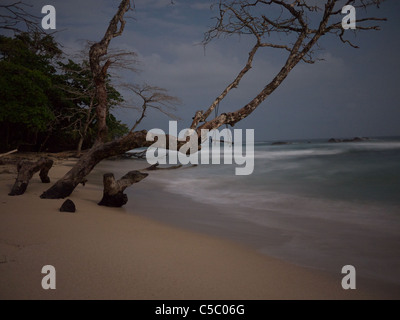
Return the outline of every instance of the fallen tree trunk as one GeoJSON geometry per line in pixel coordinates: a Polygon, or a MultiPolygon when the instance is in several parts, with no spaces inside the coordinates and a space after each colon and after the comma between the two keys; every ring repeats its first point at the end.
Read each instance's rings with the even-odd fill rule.
{"type": "Polygon", "coordinates": [[[16,152],[19,150],[17,149],[11,151],[1,154],[0,153],[0,157],[6,156],[16,152]]]}
{"type": "Polygon", "coordinates": [[[48,173],[53,164],[53,160],[46,158],[41,158],[35,162],[26,161],[22,160],[17,164],[17,168],[18,174],[15,182],[9,195],[11,196],[18,195],[22,195],[26,191],[28,184],[34,173],[40,170],[39,175],[42,183],[50,183],[50,178],[48,177],[48,173]]]}
{"type": "Polygon", "coordinates": [[[134,183],[136,183],[147,177],[148,175],[147,173],[143,173],[139,171],[130,171],[117,181],[115,179],[113,173],[107,173],[103,175],[103,181],[104,187],[103,196],[102,200],[97,204],[111,207],[120,207],[126,204],[128,200],[127,195],[123,191],[134,183]]]}
{"type": "Polygon", "coordinates": [[[157,164],[154,164],[144,169],[144,170],[148,171],[161,170],[168,170],[181,168],[182,166],[181,164],[179,165],[167,167],[163,168],[165,167],[158,167],[159,165],[159,163],[155,163],[157,164]]]}
{"type": "MultiPolygon", "coordinates": [[[[79,159],[72,169],[68,172],[50,188],[41,195],[40,197],[44,199],[55,199],[66,198],[72,193],[76,186],[84,181],[86,177],[98,163],[107,158],[122,154],[130,150],[141,147],[149,147],[155,142],[146,140],[147,131],[145,130],[132,132],[118,139],[105,143],[97,143],[79,159]]],[[[167,134],[165,148],[169,148],[169,137],[167,134]]],[[[182,142],[178,142],[178,149],[182,142]]]]}
{"type": "Polygon", "coordinates": [[[105,143],[97,143],[87,152],[83,155],[69,172],[68,172],[50,188],[39,197],[46,199],[58,199],[68,197],[73,191],[77,185],[83,182],[85,178],[98,163],[104,159],[124,153],[132,149],[152,144],[154,142],[147,142],[146,137],[147,131],[140,131],[132,133],[113,141],[105,143]]]}

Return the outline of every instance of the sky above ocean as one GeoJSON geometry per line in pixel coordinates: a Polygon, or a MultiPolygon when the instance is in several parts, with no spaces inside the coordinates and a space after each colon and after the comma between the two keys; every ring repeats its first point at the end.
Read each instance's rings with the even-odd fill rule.
{"type": "MultiPolygon", "coordinates": [[[[400,62],[397,56],[400,48],[399,26],[400,22],[400,1],[387,0],[377,9],[371,9],[369,16],[388,17],[388,22],[382,22],[382,31],[359,32],[356,37],[350,36],[361,49],[356,49],[346,46],[333,36],[326,36],[320,43],[321,50],[316,53],[317,57],[325,60],[312,65],[302,63],[297,66],[281,86],[251,115],[236,127],[255,129],[256,140],[272,140],[367,136],[389,136],[400,135],[398,120],[400,116],[398,83],[400,83],[400,62]]],[[[129,13],[125,30],[122,36],[113,40],[111,47],[136,52],[138,56],[140,73],[118,72],[123,81],[133,83],[146,83],[164,88],[183,101],[176,114],[181,118],[180,130],[189,126],[196,110],[206,109],[241,69],[254,42],[250,37],[232,37],[215,40],[204,48],[201,44],[204,32],[214,25],[212,18],[217,14],[216,9],[210,11],[210,5],[216,1],[202,0],[175,1],[165,0],[134,0],[135,9],[129,13]]],[[[85,44],[86,40],[96,41],[100,40],[119,4],[118,0],[52,0],[25,0],[33,6],[28,10],[41,17],[41,7],[50,4],[56,8],[57,30],[56,36],[67,54],[77,53],[85,44]]],[[[281,67],[287,54],[277,49],[266,49],[257,53],[253,68],[241,83],[220,106],[219,112],[234,111],[249,102],[272,78],[281,67]]],[[[168,117],[152,111],[138,129],[168,128],[168,117]]],[[[128,125],[133,123],[138,115],[134,110],[121,109],[115,111],[116,116],[128,125]]],[[[360,17],[364,14],[360,9],[357,13],[360,17]]]]}

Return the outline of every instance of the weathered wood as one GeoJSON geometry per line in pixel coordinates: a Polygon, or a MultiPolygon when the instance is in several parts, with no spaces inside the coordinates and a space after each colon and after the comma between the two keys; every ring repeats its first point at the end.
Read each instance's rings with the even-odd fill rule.
{"type": "Polygon", "coordinates": [[[15,182],[9,195],[11,196],[18,195],[22,195],[26,190],[30,180],[32,178],[33,174],[40,170],[39,175],[42,183],[50,183],[50,178],[48,177],[48,173],[53,164],[53,160],[46,158],[41,157],[38,161],[34,162],[22,160],[17,164],[17,168],[18,174],[15,182]]]}
{"type": "MultiPolygon", "coordinates": [[[[321,19],[318,25],[316,20],[309,19],[309,15],[319,11],[316,6],[309,5],[306,0],[297,0],[290,4],[285,1],[258,1],[254,2],[242,1],[220,1],[220,13],[216,27],[210,30],[210,39],[225,34],[241,34],[252,33],[258,41],[249,53],[249,57],[246,64],[236,77],[214,101],[206,111],[197,111],[190,127],[196,131],[198,137],[202,137],[201,129],[217,129],[225,124],[233,126],[247,117],[267,99],[281,84],[287,77],[293,68],[302,61],[311,63],[312,49],[319,39],[328,33],[336,33],[343,42],[351,43],[343,38],[343,31],[340,20],[329,25],[330,18],[341,17],[341,10],[334,7],[338,2],[334,0],[325,0],[325,6],[321,5],[321,19]],[[256,51],[262,47],[277,48],[287,50],[289,54],[283,66],[275,76],[250,102],[235,111],[215,115],[214,119],[206,119],[232,89],[239,85],[240,81],[251,68],[256,51]],[[274,4],[286,12],[281,18],[271,21],[266,15],[262,15],[262,20],[252,18],[251,13],[257,3],[267,5],[274,4]],[[291,44],[277,44],[265,42],[265,35],[268,40],[271,32],[293,35],[288,38],[291,44]],[[227,25],[223,22],[227,13],[228,20],[227,25]],[[229,12],[234,13],[229,17],[229,12]],[[246,8],[252,8],[248,12],[246,8]]],[[[110,60],[101,65],[100,61],[107,53],[108,46],[111,40],[123,32],[125,23],[123,16],[130,8],[130,0],[121,0],[118,11],[110,22],[107,30],[102,40],[91,47],[89,56],[91,69],[96,87],[96,96],[99,102],[96,108],[97,117],[98,137],[92,149],[85,154],[67,174],[41,195],[41,198],[63,198],[70,195],[76,186],[83,181],[84,177],[102,160],[141,147],[149,147],[153,142],[146,139],[147,131],[130,132],[124,137],[105,143],[107,134],[106,118],[107,112],[107,96],[105,84],[105,79],[110,60]]],[[[378,3],[378,0],[360,1],[363,7],[378,3]]],[[[357,21],[362,22],[384,20],[376,18],[364,18],[357,21]]],[[[377,29],[377,26],[365,26],[357,29],[362,30],[377,29]]],[[[168,136],[164,148],[169,149],[168,136]]],[[[170,146],[175,150],[177,145],[170,146]]]]}
{"type": "Polygon", "coordinates": [[[81,157],[72,169],[68,172],[50,188],[41,195],[40,198],[51,199],[58,199],[68,197],[73,191],[77,185],[81,183],[85,178],[98,163],[104,159],[114,156],[122,154],[130,150],[144,146],[149,146],[154,142],[148,141],[147,143],[146,138],[147,131],[136,131],[138,132],[131,133],[121,138],[102,144],[96,144],[81,157]]]}
{"type": "Polygon", "coordinates": [[[224,90],[213,102],[209,107],[207,111],[203,113],[202,111],[197,111],[194,117],[190,129],[194,129],[198,126],[199,122],[204,121],[204,123],[212,112],[227,95],[229,91],[237,87],[244,76],[252,67],[253,60],[255,55],[257,51],[261,46],[259,38],[257,42],[249,53],[249,56],[246,64],[236,77],[233,82],[228,85],[224,90]]]}
{"type": "Polygon", "coordinates": [[[0,158],[1,157],[14,153],[18,151],[18,149],[16,149],[2,154],[0,154],[0,158]]]}
{"type": "Polygon", "coordinates": [[[115,179],[113,173],[107,173],[103,175],[103,183],[104,187],[103,196],[102,200],[97,204],[111,207],[120,207],[126,204],[128,200],[127,196],[124,192],[125,189],[133,184],[138,182],[147,177],[148,175],[147,173],[143,173],[135,170],[136,171],[130,171],[117,181],[115,179]]]}
{"type": "Polygon", "coordinates": [[[157,164],[154,164],[144,169],[145,170],[149,171],[160,170],[169,170],[181,168],[182,167],[181,163],[180,165],[171,166],[167,167],[158,167],[159,165],[159,163],[155,163],[157,164]]]}
{"type": "Polygon", "coordinates": [[[107,29],[101,41],[93,44],[90,49],[89,54],[89,59],[91,71],[93,75],[98,103],[96,109],[98,133],[96,142],[98,143],[105,142],[107,135],[108,128],[107,127],[106,120],[108,111],[107,110],[108,103],[106,83],[107,71],[111,64],[111,60],[108,60],[101,66],[101,58],[105,56],[107,53],[109,45],[112,39],[121,35],[125,26],[124,14],[130,9],[130,0],[122,0],[120,4],[117,12],[111,20],[107,29]]]}

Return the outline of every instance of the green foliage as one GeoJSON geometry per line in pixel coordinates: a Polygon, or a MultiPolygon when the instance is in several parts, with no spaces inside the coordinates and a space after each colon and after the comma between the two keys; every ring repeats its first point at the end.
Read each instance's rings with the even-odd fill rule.
{"type": "Polygon", "coordinates": [[[45,131],[47,127],[47,123],[53,119],[53,115],[49,107],[49,101],[46,93],[51,84],[50,79],[37,70],[31,70],[7,61],[0,61],[0,122],[18,123],[25,124],[27,128],[41,132],[45,131]]]}
{"type": "MultiPolygon", "coordinates": [[[[88,60],[79,64],[69,59],[66,63],[62,62],[58,62],[62,72],[61,78],[63,82],[64,89],[74,106],[70,111],[69,124],[67,128],[74,139],[77,139],[84,136],[85,146],[91,145],[94,141],[97,135],[95,107],[98,103],[96,96],[96,92],[88,60]]],[[[109,128],[109,139],[114,139],[128,132],[127,127],[119,121],[109,112],[107,120],[107,124],[109,128]]],[[[110,79],[108,75],[106,84],[108,100],[108,109],[110,110],[124,101],[121,95],[111,84],[110,79]]]]}
{"type": "Polygon", "coordinates": [[[113,140],[117,138],[119,138],[129,133],[129,129],[127,125],[122,123],[120,122],[122,121],[117,120],[113,114],[109,113],[109,115],[106,120],[108,128],[108,138],[109,140],[113,140]]]}
{"type": "Polygon", "coordinates": [[[52,64],[52,60],[61,56],[61,51],[52,36],[48,35],[44,36],[39,34],[30,35],[26,33],[21,33],[12,38],[0,36],[0,53],[2,60],[10,61],[21,66],[24,66],[32,70],[37,70],[46,75],[51,75],[57,71],[52,64]]]}
{"type": "MultiPolygon", "coordinates": [[[[21,33],[12,38],[0,36],[0,133],[4,138],[0,143],[0,149],[6,150],[26,143],[34,145],[34,150],[43,149],[50,151],[58,151],[75,149],[79,140],[83,138],[83,147],[90,147],[94,141],[96,134],[95,107],[97,103],[92,76],[88,62],[77,63],[69,59],[63,62],[62,53],[52,35],[21,33]]],[[[114,139],[128,133],[128,128],[118,120],[110,113],[107,119],[107,124],[109,128],[109,139],[114,139]]],[[[107,87],[109,102],[109,110],[121,103],[123,99],[121,95],[111,84],[109,76],[107,82],[107,87]]]]}

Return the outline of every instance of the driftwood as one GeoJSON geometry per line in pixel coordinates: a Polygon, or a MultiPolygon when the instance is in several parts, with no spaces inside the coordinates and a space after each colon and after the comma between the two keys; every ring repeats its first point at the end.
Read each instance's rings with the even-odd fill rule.
{"type": "Polygon", "coordinates": [[[173,166],[165,167],[158,167],[159,165],[159,163],[156,163],[142,170],[150,171],[161,170],[170,170],[182,168],[183,169],[195,167],[197,167],[196,163],[190,166],[186,166],[184,168],[181,164],[173,166]]]}
{"type": "Polygon", "coordinates": [[[159,165],[159,163],[156,163],[144,169],[145,170],[149,171],[160,170],[164,170],[177,169],[182,167],[181,163],[180,165],[179,165],[167,167],[162,168],[164,167],[158,167],[159,165]]]}
{"type": "Polygon", "coordinates": [[[115,179],[113,173],[107,173],[103,175],[103,183],[104,187],[103,196],[102,200],[97,204],[110,207],[120,207],[126,204],[128,200],[127,195],[122,192],[134,183],[140,182],[143,179],[149,175],[147,173],[143,173],[139,171],[130,171],[117,181],[115,179]]]}
{"type": "Polygon", "coordinates": [[[38,161],[34,162],[24,160],[20,161],[17,165],[17,169],[18,173],[16,180],[9,195],[11,196],[18,195],[22,195],[26,191],[28,184],[34,173],[40,170],[39,175],[42,183],[50,183],[50,178],[48,177],[48,173],[53,164],[53,160],[46,158],[41,157],[38,161]]]}
{"type": "Polygon", "coordinates": [[[18,151],[18,149],[16,149],[2,154],[0,154],[0,158],[1,157],[14,153],[18,151]]]}

